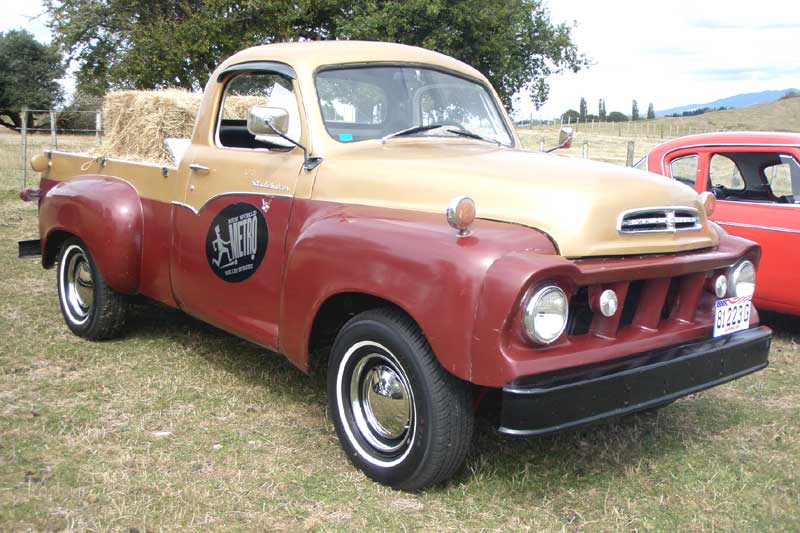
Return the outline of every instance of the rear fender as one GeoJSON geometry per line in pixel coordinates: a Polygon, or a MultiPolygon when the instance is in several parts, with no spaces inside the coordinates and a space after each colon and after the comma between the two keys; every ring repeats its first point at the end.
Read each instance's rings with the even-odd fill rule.
{"type": "Polygon", "coordinates": [[[54,265],[60,245],[67,235],[76,235],[86,244],[101,274],[111,288],[123,294],[135,294],[138,290],[140,278],[142,234],[142,208],[140,198],[135,188],[125,180],[108,176],[85,176],[53,184],[41,184],[46,192],[40,201],[39,222],[40,235],[42,239],[42,263],[45,268],[50,268],[54,265]]]}

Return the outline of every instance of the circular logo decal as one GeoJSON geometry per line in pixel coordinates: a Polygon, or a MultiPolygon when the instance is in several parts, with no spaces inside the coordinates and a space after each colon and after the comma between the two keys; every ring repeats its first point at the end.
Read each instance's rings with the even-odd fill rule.
{"type": "Polygon", "coordinates": [[[263,215],[257,207],[248,203],[237,203],[225,207],[213,220],[208,230],[206,242],[206,256],[212,271],[221,279],[228,282],[240,282],[250,277],[262,263],[268,244],[268,228],[263,215]]]}

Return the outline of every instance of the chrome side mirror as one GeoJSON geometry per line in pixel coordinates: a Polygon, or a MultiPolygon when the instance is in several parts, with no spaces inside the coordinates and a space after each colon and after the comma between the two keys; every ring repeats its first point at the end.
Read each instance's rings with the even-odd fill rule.
{"type": "Polygon", "coordinates": [[[561,127],[559,134],[559,148],[570,148],[573,137],[573,127],[561,127]]]}
{"type": "Polygon", "coordinates": [[[573,138],[573,131],[572,127],[564,126],[560,128],[559,136],[558,145],[545,151],[547,153],[549,153],[559,149],[565,148],[570,149],[573,138]]]}
{"type": "Polygon", "coordinates": [[[278,135],[282,137],[286,135],[289,125],[289,115],[288,111],[282,108],[256,105],[249,108],[247,114],[247,128],[249,133],[255,136],[262,135],[278,135]]]}

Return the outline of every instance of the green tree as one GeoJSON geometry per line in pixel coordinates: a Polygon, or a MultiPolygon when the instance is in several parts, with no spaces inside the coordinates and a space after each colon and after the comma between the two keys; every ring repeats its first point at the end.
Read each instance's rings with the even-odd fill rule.
{"type": "Polygon", "coordinates": [[[581,97],[579,106],[579,110],[580,120],[584,122],[586,121],[587,115],[588,113],[586,100],[582,97],[581,97]]]}
{"type": "Polygon", "coordinates": [[[608,122],[624,122],[629,120],[628,116],[620,112],[614,111],[608,114],[607,119],[608,122]]]}
{"type": "Polygon", "coordinates": [[[604,99],[600,99],[599,101],[598,108],[598,116],[601,121],[605,121],[607,117],[606,113],[606,109],[604,99]]]}
{"type": "Polygon", "coordinates": [[[397,42],[425,47],[456,57],[477,68],[489,78],[508,107],[519,90],[528,89],[537,108],[546,101],[549,89],[545,79],[550,75],[565,70],[577,71],[588,65],[588,61],[571,40],[572,25],[552,23],[542,0],[353,0],[298,0],[291,3],[275,0],[246,1],[224,0],[44,0],[55,40],[67,58],[79,63],[78,84],[84,91],[99,94],[110,88],[132,88],[143,89],[167,87],[201,88],[220,61],[240,49],[257,44],[304,39],[361,39],[397,42]]]}
{"type": "Polygon", "coordinates": [[[647,118],[648,120],[655,119],[655,116],[654,107],[653,103],[649,103],[648,109],[647,112],[647,118]]]}
{"type": "Polygon", "coordinates": [[[637,101],[635,99],[632,101],[631,120],[635,121],[639,120],[639,116],[638,105],[637,101]]]}
{"type": "MultiPolygon", "coordinates": [[[[16,130],[22,125],[21,108],[50,109],[62,101],[62,90],[57,80],[64,74],[63,64],[56,50],[38,42],[30,32],[22,30],[12,30],[6,33],[0,33],[0,125],[16,130]]],[[[29,114],[28,125],[32,125],[32,120],[29,114]]]]}
{"type": "Polygon", "coordinates": [[[577,122],[580,117],[579,112],[573,109],[569,109],[561,115],[561,122],[565,124],[569,123],[573,123],[577,122]]]}

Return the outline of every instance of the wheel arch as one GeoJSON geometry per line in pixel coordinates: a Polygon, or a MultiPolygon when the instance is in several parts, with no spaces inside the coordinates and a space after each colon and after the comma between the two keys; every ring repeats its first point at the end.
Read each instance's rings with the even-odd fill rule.
{"type": "Polygon", "coordinates": [[[388,299],[365,292],[344,291],[329,295],[317,308],[308,335],[308,371],[313,372],[326,367],[331,347],[336,336],[343,326],[353,317],[363,312],[374,309],[385,308],[394,309],[410,319],[418,328],[422,329],[416,320],[400,305],[388,299]]]}
{"type": "Polygon", "coordinates": [[[53,230],[44,240],[44,244],[42,256],[42,264],[44,268],[49,269],[55,265],[61,248],[66,240],[73,236],[78,237],[67,231],[61,230],[53,230]]]}
{"type": "Polygon", "coordinates": [[[84,242],[103,277],[111,288],[122,294],[135,294],[139,288],[141,264],[141,250],[143,238],[143,211],[138,193],[132,185],[124,180],[108,176],[84,176],[58,183],[47,191],[40,204],[39,219],[39,229],[42,240],[42,266],[49,269],[55,264],[59,250],[68,237],[75,236],[84,242]]]}

